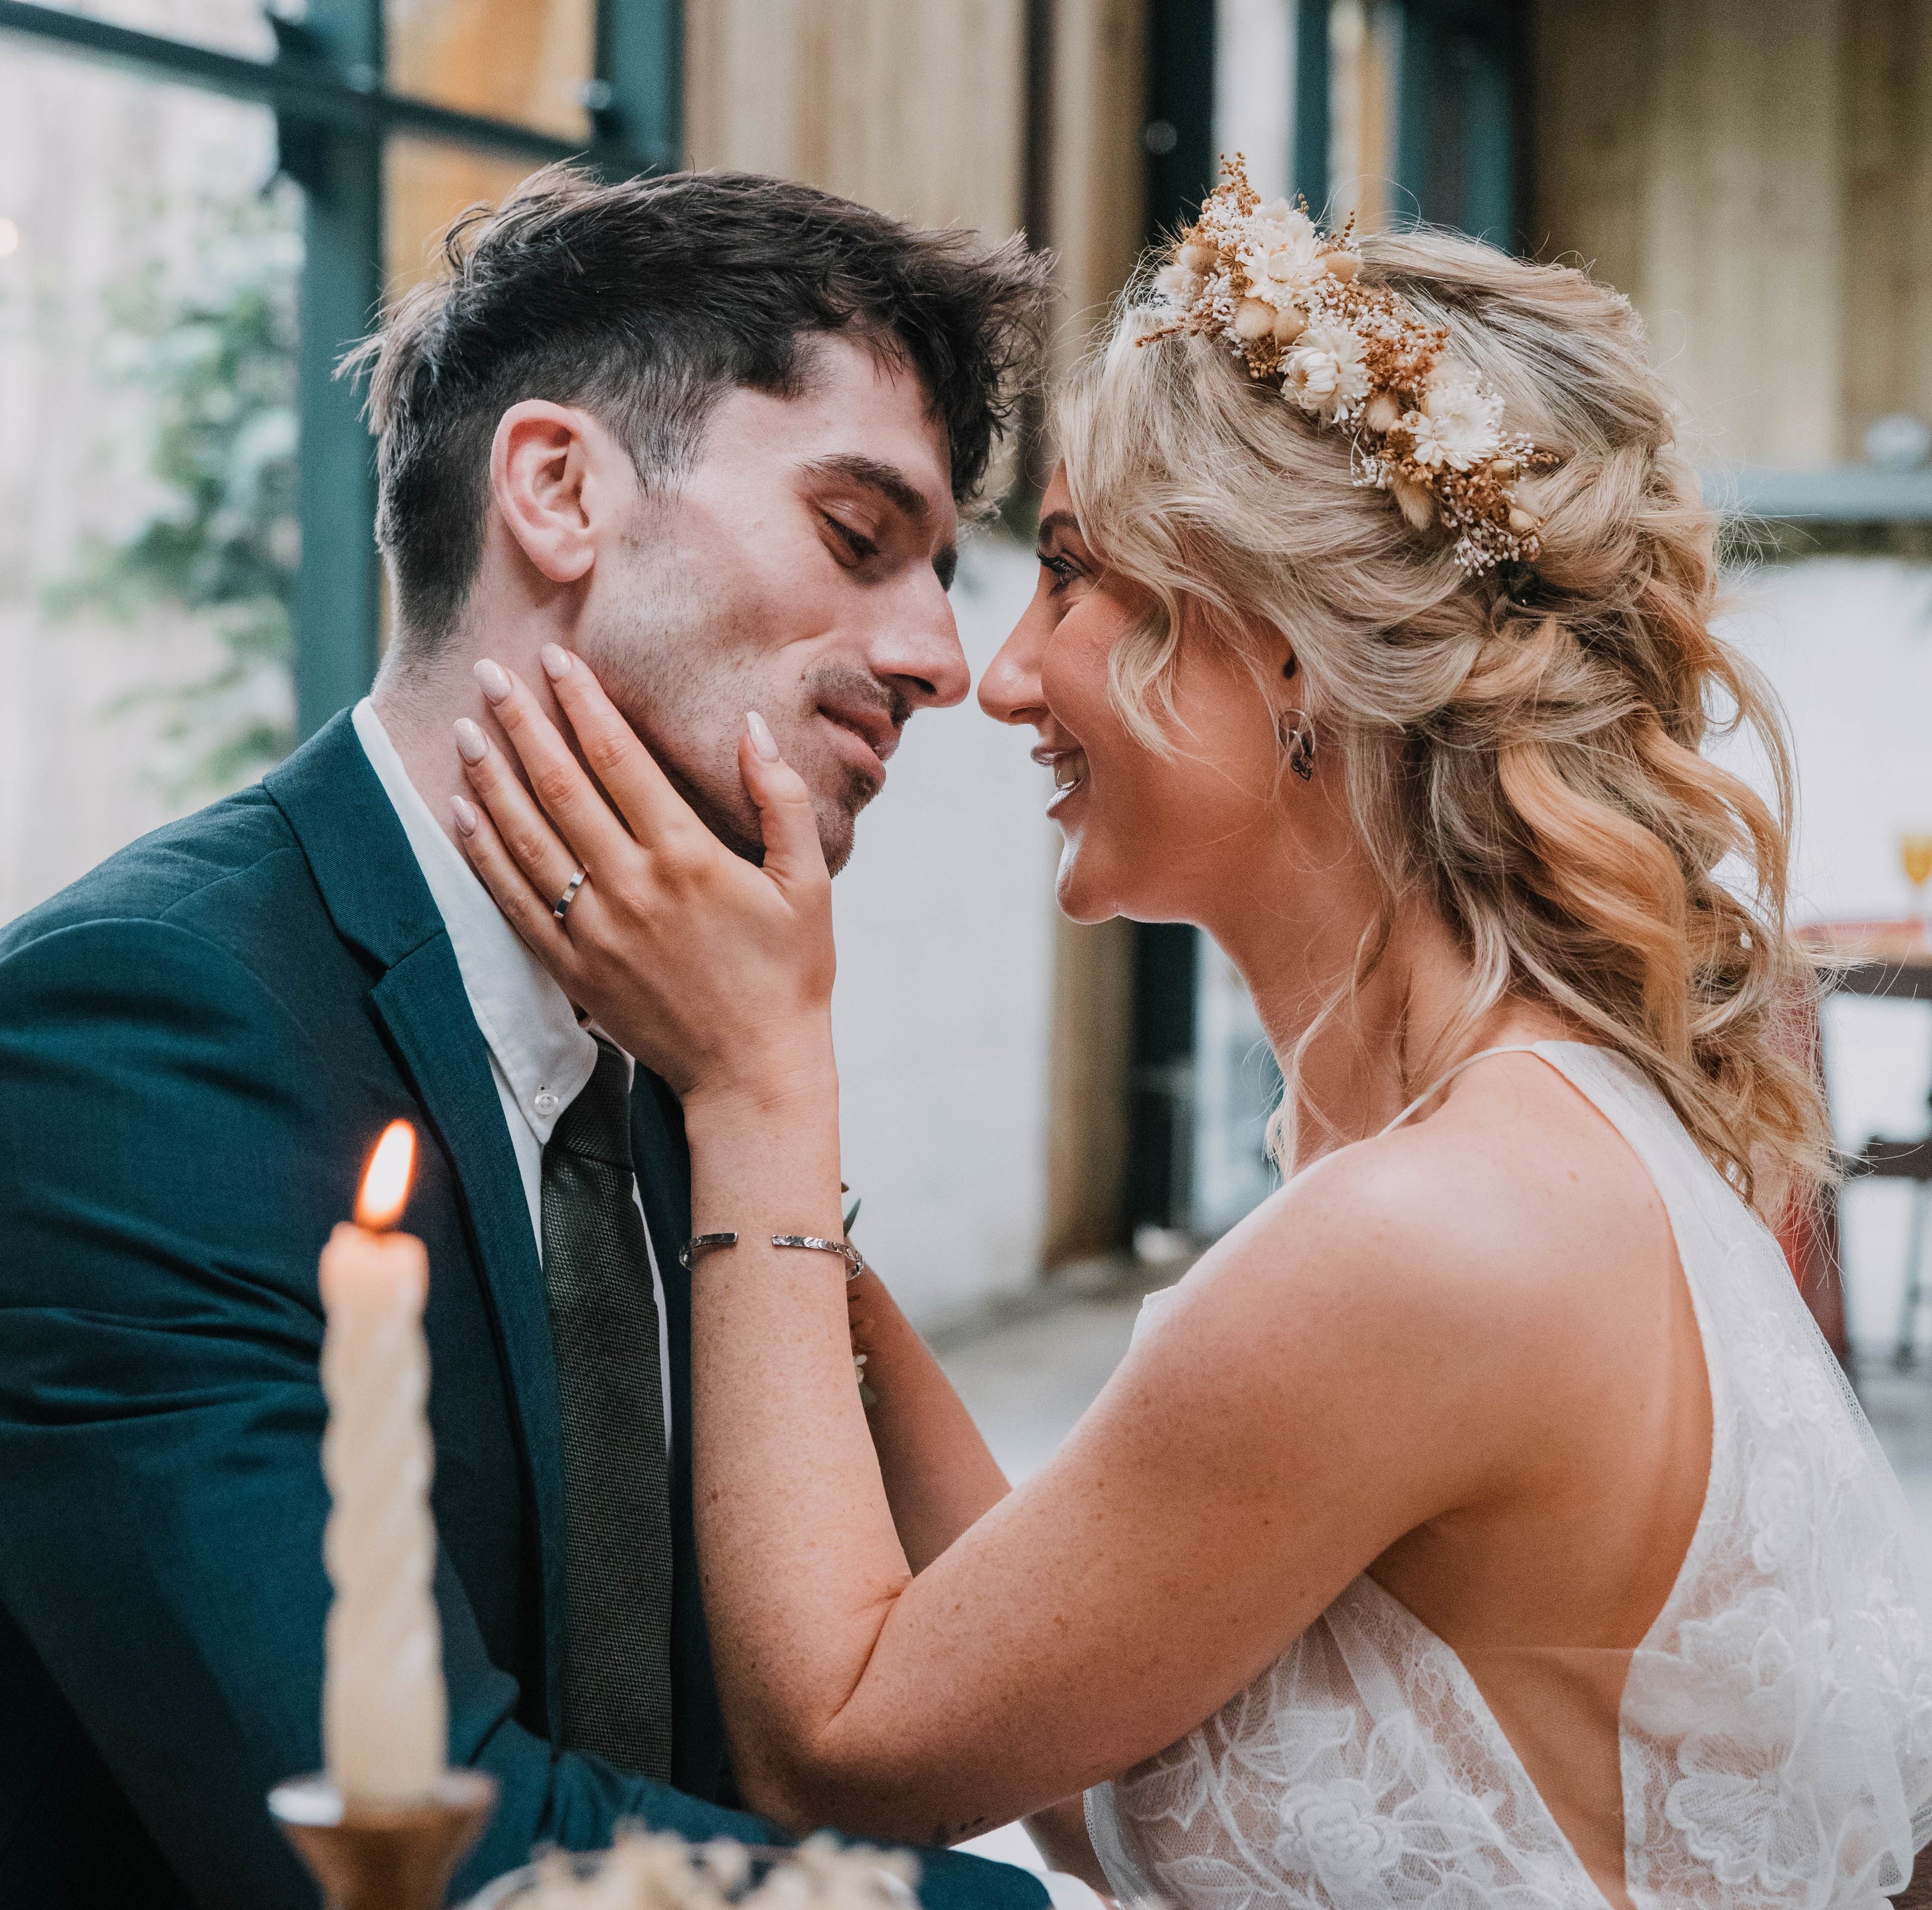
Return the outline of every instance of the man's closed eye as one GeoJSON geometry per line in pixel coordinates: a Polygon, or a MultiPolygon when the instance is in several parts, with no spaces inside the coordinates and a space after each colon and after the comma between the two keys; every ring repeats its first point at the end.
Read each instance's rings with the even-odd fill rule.
{"type": "Polygon", "coordinates": [[[847,555],[839,559],[855,566],[876,559],[881,554],[878,545],[871,538],[830,513],[824,513],[824,520],[847,555]]]}

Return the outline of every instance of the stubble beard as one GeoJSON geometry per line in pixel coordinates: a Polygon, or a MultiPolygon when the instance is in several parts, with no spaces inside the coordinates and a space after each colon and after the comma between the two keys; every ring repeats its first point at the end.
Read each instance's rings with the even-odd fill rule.
{"type": "Polygon", "coordinates": [[[773,697],[757,676],[758,606],[723,595],[702,597],[686,567],[648,554],[640,541],[632,545],[638,559],[621,613],[578,633],[578,648],[616,706],[705,826],[736,855],[760,865],[765,853],[759,814],[744,787],[737,761],[737,740],[747,709],[760,709],[786,755],[808,782],[823,854],[832,875],[842,871],[852,853],[857,813],[877,791],[868,778],[808,746],[820,677],[842,678],[844,671],[816,671],[784,691],[789,708],[772,708],[773,697]]]}

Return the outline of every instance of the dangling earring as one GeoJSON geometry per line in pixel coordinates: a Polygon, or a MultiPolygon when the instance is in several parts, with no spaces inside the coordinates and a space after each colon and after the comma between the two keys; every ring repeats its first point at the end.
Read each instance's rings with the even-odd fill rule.
{"type": "Polygon", "coordinates": [[[1290,709],[1280,712],[1276,720],[1276,730],[1280,745],[1287,754],[1288,766],[1298,778],[1305,782],[1312,779],[1316,754],[1316,743],[1312,722],[1304,710],[1290,709]]]}

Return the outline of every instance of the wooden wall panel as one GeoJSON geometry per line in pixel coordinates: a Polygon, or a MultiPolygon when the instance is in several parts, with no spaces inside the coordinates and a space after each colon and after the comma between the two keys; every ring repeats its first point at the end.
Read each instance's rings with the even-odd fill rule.
{"type": "Polygon", "coordinates": [[[1844,0],[1844,183],[1845,207],[1842,290],[1848,318],[1844,343],[1844,398],[1848,452],[1853,452],[1866,427],[1879,417],[1902,409],[1932,424],[1932,11],[1922,0],[1844,0]]]}
{"type": "Polygon", "coordinates": [[[1046,238],[1058,254],[1063,359],[1105,320],[1109,302],[1129,277],[1143,242],[1146,220],[1145,156],[1139,142],[1147,89],[1145,8],[1141,0],[1058,0],[1054,7],[1048,139],[1051,186],[1046,238]]]}
{"type": "Polygon", "coordinates": [[[1660,361],[1685,401],[1696,449],[1712,460],[1805,467],[1858,458],[1863,429],[1877,416],[1902,409],[1932,423],[1932,8],[1916,0],[1540,0],[1536,11],[1535,151],[1542,256],[1573,255],[1631,296],[1646,317],[1660,361]]]}
{"type": "Polygon", "coordinates": [[[1840,0],[1684,0],[1605,7],[1595,0],[1543,0],[1537,15],[1537,222],[1546,256],[1573,254],[1632,297],[1646,318],[1659,357],[1684,401],[1698,450],[1713,459],[1800,466],[1836,460],[1844,439],[1839,284],[1843,232],[1839,104],[1842,93],[1840,0]]]}
{"type": "Polygon", "coordinates": [[[1024,133],[1025,0],[691,0],[686,12],[686,145],[693,164],[766,172],[803,180],[926,225],[968,225],[1002,236],[1021,225],[1024,133]]]}
{"type": "Polygon", "coordinates": [[[1649,52],[1657,36],[1657,0],[1631,0],[1614,7],[1571,0],[1544,0],[1536,20],[1534,134],[1537,202],[1528,224],[1538,238],[1538,256],[1580,265],[1597,277],[1634,293],[1642,276],[1644,205],[1651,161],[1651,127],[1656,114],[1657,67],[1649,52]]]}

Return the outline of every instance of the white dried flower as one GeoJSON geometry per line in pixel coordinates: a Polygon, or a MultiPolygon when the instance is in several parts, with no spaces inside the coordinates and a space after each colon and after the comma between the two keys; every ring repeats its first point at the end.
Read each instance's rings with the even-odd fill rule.
{"type": "Polygon", "coordinates": [[[728,1894],[742,1889],[750,1879],[750,1857],[745,1846],[735,1839],[718,1837],[696,1848],[695,1860],[718,1887],[728,1894]]]}
{"type": "Polygon", "coordinates": [[[1492,456],[1500,445],[1501,400],[1466,380],[1434,383],[1424,392],[1421,408],[1406,413],[1401,421],[1414,440],[1413,456],[1418,463],[1427,466],[1445,465],[1464,471],[1492,456]]]}
{"type": "Polygon", "coordinates": [[[724,1910],[727,1897],[714,1879],[696,1865],[693,1848],[675,1833],[655,1834],[634,1828],[621,1829],[597,1875],[580,1886],[580,1910],[724,1910]]]}
{"type": "Polygon", "coordinates": [[[909,1902],[918,1876],[917,1861],[903,1852],[884,1851],[858,1845],[844,1846],[828,1833],[820,1832],[807,1839],[799,1848],[792,1867],[818,1886],[824,1902],[843,1905],[898,1906],[909,1902]]]}
{"type": "Polygon", "coordinates": [[[1369,394],[1369,378],[1363,359],[1361,340],[1351,328],[1330,321],[1312,323],[1283,361],[1284,395],[1292,397],[1303,409],[1330,422],[1346,418],[1369,394]]]}

